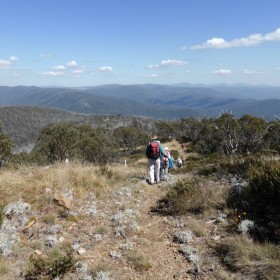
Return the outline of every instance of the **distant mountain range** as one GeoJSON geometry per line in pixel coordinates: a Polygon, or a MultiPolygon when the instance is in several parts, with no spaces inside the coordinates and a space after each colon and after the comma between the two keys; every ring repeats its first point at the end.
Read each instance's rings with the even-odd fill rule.
{"type": "Polygon", "coordinates": [[[12,87],[0,86],[0,106],[16,106],[20,105],[37,106],[42,106],[50,108],[56,108],[84,114],[103,115],[111,115],[120,114],[124,115],[145,116],[170,120],[174,119],[198,116],[214,116],[222,112],[232,112],[237,118],[245,114],[249,114],[267,119],[271,119],[276,115],[280,116],[280,87],[236,85],[193,85],[187,84],[167,85],[145,84],[143,85],[109,85],[79,88],[53,88],[31,87],[22,86],[12,87]]]}

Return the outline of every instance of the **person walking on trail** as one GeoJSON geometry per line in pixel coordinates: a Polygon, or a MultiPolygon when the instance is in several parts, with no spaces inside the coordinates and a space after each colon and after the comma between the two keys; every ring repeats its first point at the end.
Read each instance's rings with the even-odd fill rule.
{"type": "Polygon", "coordinates": [[[163,163],[163,168],[164,172],[163,173],[163,178],[166,179],[169,169],[170,165],[169,162],[171,159],[171,157],[168,147],[166,147],[164,148],[163,163]]]}
{"type": "Polygon", "coordinates": [[[145,152],[148,159],[148,164],[150,181],[148,182],[152,185],[155,183],[159,183],[160,179],[160,170],[161,158],[164,154],[164,150],[162,146],[159,141],[158,137],[155,135],[151,137],[151,141],[147,144],[146,150],[145,152]]]}
{"type": "Polygon", "coordinates": [[[181,157],[180,159],[180,155],[176,161],[177,163],[177,167],[180,168],[182,167],[182,162],[183,164],[181,157]]]}

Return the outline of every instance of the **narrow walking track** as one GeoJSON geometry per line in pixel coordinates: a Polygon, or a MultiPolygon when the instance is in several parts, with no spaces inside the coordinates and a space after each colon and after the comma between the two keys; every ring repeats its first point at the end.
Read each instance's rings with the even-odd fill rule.
{"type": "Polygon", "coordinates": [[[110,271],[110,279],[130,280],[143,279],[151,280],[178,279],[191,279],[187,271],[192,270],[192,265],[178,251],[179,244],[173,242],[174,233],[178,230],[178,222],[176,218],[170,217],[166,217],[151,213],[151,209],[156,206],[157,202],[164,194],[167,190],[167,181],[160,184],[150,185],[143,182],[131,187],[124,187],[117,191],[113,192],[104,200],[97,205],[97,214],[91,222],[84,222],[82,226],[73,230],[73,235],[85,241],[91,233],[87,230],[90,228],[95,232],[99,226],[106,228],[106,233],[102,234],[102,240],[96,241],[90,250],[87,251],[85,258],[90,265],[96,270],[101,269],[110,271]],[[135,256],[141,256],[145,260],[139,264],[132,261],[135,256]]]}

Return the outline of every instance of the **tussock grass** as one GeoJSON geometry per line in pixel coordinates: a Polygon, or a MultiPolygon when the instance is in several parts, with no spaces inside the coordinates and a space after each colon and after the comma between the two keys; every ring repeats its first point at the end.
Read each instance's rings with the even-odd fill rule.
{"type": "Polygon", "coordinates": [[[201,237],[206,237],[207,235],[207,230],[205,224],[206,223],[202,220],[194,219],[195,218],[190,218],[189,220],[188,218],[187,225],[188,229],[190,229],[196,236],[201,237]]]}
{"type": "Polygon", "coordinates": [[[130,252],[127,257],[128,261],[133,265],[136,270],[149,270],[152,266],[151,262],[148,257],[141,254],[139,252],[133,251],[134,252],[130,252]]]}
{"type": "Polygon", "coordinates": [[[280,248],[274,244],[270,243],[261,244],[259,243],[255,243],[243,236],[234,236],[227,239],[218,245],[216,249],[219,253],[224,263],[233,271],[239,271],[248,277],[245,279],[262,279],[266,280],[279,279],[280,271],[280,248]]]}
{"type": "MultiPolygon", "coordinates": [[[[66,164],[62,163],[45,167],[37,166],[25,167],[23,166],[15,170],[11,169],[1,170],[0,183],[0,200],[2,205],[6,205],[9,203],[22,199],[36,207],[41,208],[51,203],[53,195],[46,192],[46,189],[51,190],[51,193],[63,191],[72,189],[77,197],[84,197],[90,192],[92,192],[99,196],[106,194],[114,187],[126,181],[128,175],[124,166],[109,167],[109,166],[101,168],[93,165],[88,165],[76,162],[66,164]]],[[[139,169],[130,168],[129,175],[132,172],[139,172],[139,169]]]]}
{"type": "Polygon", "coordinates": [[[0,257],[0,278],[3,277],[10,272],[11,266],[11,262],[9,260],[5,259],[2,257],[0,257]]]}

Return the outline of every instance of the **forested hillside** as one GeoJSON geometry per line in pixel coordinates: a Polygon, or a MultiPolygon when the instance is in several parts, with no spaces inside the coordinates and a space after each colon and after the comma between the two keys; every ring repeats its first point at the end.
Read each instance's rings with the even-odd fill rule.
{"type": "Polygon", "coordinates": [[[125,126],[131,124],[136,119],[141,123],[147,127],[151,127],[154,122],[154,120],[147,118],[117,115],[113,116],[104,116],[80,114],[62,110],[45,107],[23,106],[5,106],[0,108],[0,119],[3,129],[13,140],[19,150],[23,149],[29,151],[32,149],[39,135],[40,130],[49,124],[62,122],[74,124],[88,124],[93,127],[103,127],[112,130],[120,126],[125,126]]]}

